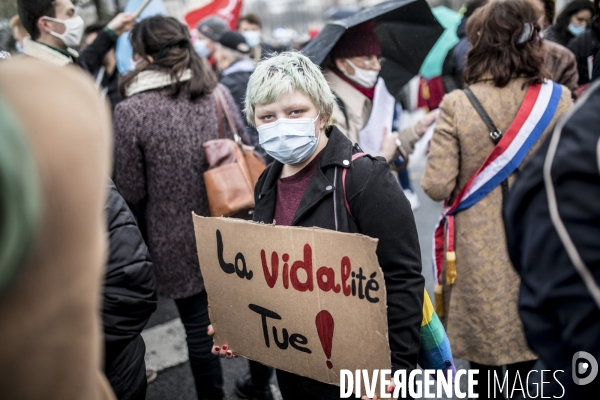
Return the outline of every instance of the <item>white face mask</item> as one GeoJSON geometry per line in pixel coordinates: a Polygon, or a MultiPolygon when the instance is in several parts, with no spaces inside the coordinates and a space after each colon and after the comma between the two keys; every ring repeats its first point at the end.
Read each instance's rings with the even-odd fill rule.
{"type": "Polygon", "coordinates": [[[271,123],[257,127],[259,135],[259,141],[264,150],[272,157],[283,164],[297,164],[302,162],[309,158],[314,152],[318,145],[318,139],[315,135],[315,122],[319,118],[320,112],[314,119],[310,118],[303,118],[291,119],[283,118],[271,123]]]}
{"type": "Polygon", "coordinates": [[[379,75],[379,71],[373,70],[368,70],[360,68],[356,66],[348,59],[345,60],[353,67],[354,71],[354,75],[349,75],[347,72],[343,71],[344,75],[351,80],[364,87],[369,89],[375,86],[379,75]]]}
{"type": "Polygon", "coordinates": [[[201,57],[207,58],[210,54],[210,51],[207,46],[205,41],[202,39],[196,39],[193,44],[193,46],[197,54],[201,57]]]}
{"type": "Polygon", "coordinates": [[[48,17],[44,17],[45,19],[59,23],[63,24],[65,27],[65,31],[62,35],[52,31],[51,30],[50,34],[60,39],[61,39],[66,46],[71,48],[79,46],[81,42],[83,35],[85,27],[85,23],[81,16],[76,16],[76,17],[64,20],[48,17]]]}
{"type": "Polygon", "coordinates": [[[253,48],[259,45],[261,41],[261,36],[259,32],[257,31],[246,31],[242,33],[247,43],[250,48],[253,48]]]}

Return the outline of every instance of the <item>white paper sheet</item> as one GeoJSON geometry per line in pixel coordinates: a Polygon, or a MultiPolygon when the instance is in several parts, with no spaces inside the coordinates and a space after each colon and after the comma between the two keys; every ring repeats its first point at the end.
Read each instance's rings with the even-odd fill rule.
{"type": "Polygon", "coordinates": [[[382,78],[380,77],[376,84],[372,110],[368,122],[359,133],[359,144],[365,153],[376,154],[380,152],[382,145],[384,130],[386,127],[389,134],[391,132],[395,103],[395,99],[388,91],[382,78]]]}
{"type": "Polygon", "coordinates": [[[414,146],[414,154],[421,157],[426,157],[426,151],[429,143],[433,135],[436,124],[435,121],[426,131],[422,137],[414,146]]]}

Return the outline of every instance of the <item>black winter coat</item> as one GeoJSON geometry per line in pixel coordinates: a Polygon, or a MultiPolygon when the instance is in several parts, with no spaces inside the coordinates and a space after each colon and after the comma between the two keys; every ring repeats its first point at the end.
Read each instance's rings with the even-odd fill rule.
{"type": "Polygon", "coordinates": [[[446,93],[450,93],[451,91],[463,88],[462,75],[466,65],[467,54],[471,47],[466,36],[466,29],[467,17],[463,17],[457,29],[457,35],[460,41],[453,48],[449,50],[445,58],[442,68],[442,79],[444,87],[446,93]]]}
{"type": "MultiPolygon", "coordinates": [[[[104,56],[112,49],[116,46],[117,38],[103,29],[98,34],[95,40],[83,50],[78,59],[79,66],[94,76],[95,80],[103,64],[104,56]]],[[[107,89],[106,95],[110,102],[112,109],[123,99],[118,90],[118,84],[120,75],[117,69],[110,75],[105,73],[101,83],[102,87],[107,89]]]]}
{"type": "Polygon", "coordinates": [[[111,181],[106,213],[109,233],[109,247],[108,260],[104,283],[102,318],[103,318],[105,349],[105,372],[118,399],[125,399],[142,385],[146,385],[145,368],[145,344],[140,334],[157,306],[156,283],[147,247],[136,225],[135,220],[127,205],[111,181]]]}
{"type": "MultiPolygon", "coordinates": [[[[393,370],[406,369],[407,373],[416,368],[420,345],[420,332],[424,287],[417,230],[410,205],[396,179],[390,172],[388,164],[383,158],[369,156],[360,158],[347,165],[353,153],[359,152],[337,127],[328,128],[329,141],[325,148],[319,167],[313,176],[301,200],[291,226],[318,227],[333,230],[337,230],[342,232],[359,233],[378,239],[377,256],[385,278],[387,294],[389,340],[393,370]],[[341,177],[343,168],[348,168],[346,179],[346,195],[354,220],[347,213],[344,202],[341,177]]],[[[261,175],[255,188],[256,207],[253,220],[272,224],[276,205],[277,183],[284,165],[275,160],[261,175]]]]}
{"type": "Polygon", "coordinates": [[[77,61],[79,66],[86,71],[95,76],[98,71],[103,64],[103,57],[116,45],[117,37],[112,35],[105,30],[101,30],[98,34],[95,40],[81,52],[77,61]]]}
{"type": "Polygon", "coordinates": [[[245,63],[251,64],[251,61],[247,61],[242,60],[235,63],[225,69],[219,78],[219,82],[228,88],[237,106],[241,116],[245,120],[244,116],[242,112],[244,108],[244,100],[249,79],[253,71],[248,68],[237,69],[236,67],[245,63]]]}
{"type": "MultiPolygon", "coordinates": [[[[543,170],[552,134],[546,141],[518,177],[508,197],[504,213],[508,248],[512,262],[521,279],[519,310],[529,345],[548,369],[565,371],[557,375],[564,387],[565,399],[595,398],[600,390],[600,377],[585,387],[575,385],[572,378],[572,358],[576,352],[585,351],[600,361],[600,309],[595,303],[570,258],[551,219],[546,186],[544,182],[543,170]],[[594,396],[585,395],[590,389],[594,396]]],[[[575,247],[595,278],[596,285],[600,284],[600,177],[598,169],[598,143],[600,136],[600,84],[596,84],[581,99],[573,110],[563,117],[564,127],[558,122],[555,133],[561,131],[556,154],[552,163],[551,177],[556,194],[558,212],[575,247]]],[[[544,388],[544,395],[560,397],[563,390],[551,377],[552,389],[544,388]]]]}
{"type": "Polygon", "coordinates": [[[219,78],[219,82],[228,88],[234,100],[238,107],[238,111],[242,119],[246,125],[246,131],[251,144],[256,147],[259,152],[264,156],[266,155],[259,144],[258,133],[255,127],[247,125],[245,116],[243,112],[246,92],[247,87],[250,77],[253,72],[253,66],[251,61],[247,60],[242,60],[234,63],[224,70],[219,78]]]}
{"type": "Polygon", "coordinates": [[[592,75],[592,81],[597,81],[595,80],[600,79],[600,48],[594,59],[594,65],[592,75]]]}
{"type": "Polygon", "coordinates": [[[594,57],[600,49],[600,17],[596,16],[590,23],[587,28],[583,33],[576,37],[569,43],[568,48],[574,53],[576,58],[579,76],[578,84],[581,86],[590,82],[590,78],[588,66],[588,61],[589,57],[594,57]]]}
{"type": "Polygon", "coordinates": [[[547,29],[544,35],[544,39],[557,43],[565,47],[567,47],[571,40],[572,40],[576,37],[566,29],[562,32],[559,33],[557,30],[556,25],[553,25],[547,29]]]}

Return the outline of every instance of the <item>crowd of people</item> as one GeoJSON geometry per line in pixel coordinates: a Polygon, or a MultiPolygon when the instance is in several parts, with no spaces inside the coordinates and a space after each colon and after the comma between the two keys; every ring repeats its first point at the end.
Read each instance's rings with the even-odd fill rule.
{"type": "MultiPolygon", "coordinates": [[[[155,372],[145,369],[143,331],[161,296],[174,300],[185,329],[189,360],[199,400],[225,399],[220,358],[235,357],[227,343],[213,343],[206,292],[200,268],[191,214],[212,216],[204,176],[209,164],[203,144],[224,137],[252,146],[267,166],[255,185],[251,219],[262,223],[359,233],[378,239],[377,258],[385,278],[392,369],[411,371],[419,366],[425,289],[419,240],[411,203],[409,186],[391,169],[405,163],[428,129],[434,125],[421,186],[432,200],[445,202],[435,236],[436,312],[443,321],[454,355],[481,372],[474,392],[488,399],[489,373],[507,370],[509,379],[545,369],[567,371],[545,394],[580,399],[600,389],[600,379],[585,387],[571,379],[573,354],[584,350],[600,360],[600,273],[597,240],[600,212],[595,195],[600,187],[598,135],[596,125],[600,111],[600,40],[600,1],[574,0],[555,17],[555,0],[469,0],[457,33],[461,41],[447,54],[442,76],[446,93],[439,107],[408,127],[378,133],[380,150],[365,155],[360,145],[379,104],[374,101],[384,58],[374,19],[348,28],[332,47],[324,65],[316,65],[300,50],[274,49],[262,41],[261,19],[253,13],[240,17],[235,30],[220,16],[208,16],[191,29],[173,17],[155,16],[136,21],[135,15],[120,13],[108,22],[86,26],[71,0],[17,0],[19,13],[11,21],[17,54],[0,63],[0,371],[0,397],[8,399],[143,399],[155,372]],[[133,54],[130,71],[118,71],[116,40],[127,31],[133,54]]],[[[269,382],[275,372],[283,400],[338,399],[340,388],[250,361],[250,374],[238,378],[235,389],[241,399],[273,400],[269,382]]],[[[451,358],[445,368],[454,369],[451,358]]]]}

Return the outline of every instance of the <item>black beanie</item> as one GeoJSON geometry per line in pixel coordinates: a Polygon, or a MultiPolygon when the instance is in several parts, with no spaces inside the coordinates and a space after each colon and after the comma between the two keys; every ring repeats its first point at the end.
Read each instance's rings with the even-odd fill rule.
{"type": "Polygon", "coordinates": [[[236,31],[228,31],[223,34],[220,39],[219,42],[222,46],[239,52],[243,54],[247,54],[250,52],[250,48],[242,34],[236,31]]]}

